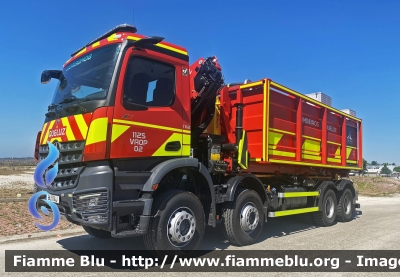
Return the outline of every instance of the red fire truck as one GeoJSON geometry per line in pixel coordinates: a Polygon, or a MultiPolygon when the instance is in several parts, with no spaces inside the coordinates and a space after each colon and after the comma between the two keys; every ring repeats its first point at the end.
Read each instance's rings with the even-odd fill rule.
{"type": "Polygon", "coordinates": [[[162,37],[148,37],[137,34],[135,27],[123,24],[106,33],[72,54],[61,70],[47,70],[42,73],[41,82],[46,83],[54,78],[59,80],[43,126],[37,137],[35,155],[38,161],[47,157],[49,150],[48,142],[57,145],[60,153],[56,179],[45,189],[68,221],[82,226],[90,234],[99,238],[122,238],[142,235],[147,249],[189,251],[197,248],[202,240],[206,225],[216,226],[218,220],[222,220],[225,236],[234,245],[247,245],[255,242],[261,233],[267,218],[306,213],[312,213],[315,223],[321,226],[331,226],[337,221],[350,221],[357,207],[357,195],[352,182],[344,178],[350,171],[362,169],[362,121],[351,114],[336,109],[266,78],[256,81],[224,85],[221,67],[216,57],[201,58],[189,66],[187,49],[167,42],[162,37]]]}

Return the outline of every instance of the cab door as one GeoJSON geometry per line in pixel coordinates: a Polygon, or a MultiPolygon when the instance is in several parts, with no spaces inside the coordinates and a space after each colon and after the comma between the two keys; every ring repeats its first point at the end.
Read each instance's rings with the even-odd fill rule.
{"type": "Polygon", "coordinates": [[[157,52],[145,49],[140,50],[128,49],[123,62],[117,88],[112,126],[110,158],[130,158],[182,156],[183,142],[184,135],[190,137],[190,130],[183,129],[182,108],[182,69],[183,65],[180,60],[157,52]]]}

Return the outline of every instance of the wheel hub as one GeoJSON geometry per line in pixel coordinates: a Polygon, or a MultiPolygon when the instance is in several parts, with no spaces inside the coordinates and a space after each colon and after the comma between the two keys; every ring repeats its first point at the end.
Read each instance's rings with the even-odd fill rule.
{"type": "Polygon", "coordinates": [[[250,233],[254,231],[258,225],[259,221],[259,214],[258,210],[253,203],[246,203],[243,207],[241,211],[240,218],[240,223],[241,227],[246,233],[250,233]]]}
{"type": "Polygon", "coordinates": [[[180,208],[175,211],[170,217],[168,223],[168,237],[171,243],[172,244],[177,247],[181,247],[187,245],[191,240],[193,238],[196,227],[195,217],[190,209],[185,207],[186,208],[180,208]]]}
{"type": "Polygon", "coordinates": [[[334,206],[333,199],[330,197],[329,197],[326,202],[326,208],[325,206],[326,210],[325,208],[326,212],[326,216],[329,218],[332,218],[334,214],[334,206]]]}
{"type": "Polygon", "coordinates": [[[351,211],[351,202],[347,194],[344,199],[344,210],[345,214],[349,214],[351,211]]]}

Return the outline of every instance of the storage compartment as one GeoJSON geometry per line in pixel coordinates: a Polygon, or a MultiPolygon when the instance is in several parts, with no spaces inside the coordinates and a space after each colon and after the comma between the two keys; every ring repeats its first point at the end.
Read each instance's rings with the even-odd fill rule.
{"type": "MultiPolygon", "coordinates": [[[[243,103],[243,127],[248,137],[248,146],[251,162],[261,162],[260,167],[257,167],[257,171],[268,171],[267,169],[263,170],[261,166],[264,161],[270,164],[303,165],[308,167],[326,165],[330,168],[336,168],[342,170],[357,170],[362,167],[361,131],[362,127],[361,120],[352,115],[329,106],[330,97],[318,92],[315,97],[311,99],[302,94],[283,86],[268,79],[264,79],[257,82],[229,87],[225,87],[221,92],[221,126],[224,126],[223,135],[227,137],[231,143],[235,141],[236,112],[238,103],[243,103]],[[319,99],[327,105],[323,105],[316,99],[319,99]]],[[[273,172],[282,170],[276,168],[273,172]]]]}

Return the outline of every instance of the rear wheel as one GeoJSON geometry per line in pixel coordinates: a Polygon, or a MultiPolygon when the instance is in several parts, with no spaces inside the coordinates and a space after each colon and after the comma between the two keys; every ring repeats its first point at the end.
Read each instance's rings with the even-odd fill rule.
{"type": "Polygon", "coordinates": [[[338,207],[338,211],[337,218],[338,216],[338,221],[345,222],[351,221],[352,217],[354,213],[355,209],[353,201],[353,195],[350,189],[346,189],[341,196],[339,200],[338,207]]]}
{"type": "Polygon", "coordinates": [[[166,250],[177,250],[182,252],[182,254],[188,254],[197,248],[203,239],[205,226],[205,220],[204,211],[201,203],[195,195],[187,191],[173,190],[160,194],[155,200],[152,210],[154,217],[150,220],[147,232],[144,236],[144,242],[147,249],[159,251],[166,250]]]}
{"type": "Polygon", "coordinates": [[[324,227],[331,226],[335,223],[337,212],[337,200],[335,192],[331,189],[327,189],[324,194],[323,197],[322,201],[321,210],[317,212],[313,213],[313,218],[315,223],[320,226],[324,227]]]}
{"type": "Polygon", "coordinates": [[[255,243],[261,233],[264,222],[264,218],[263,205],[259,195],[253,190],[242,189],[236,192],[235,200],[224,204],[222,218],[224,226],[224,233],[227,239],[234,245],[242,246],[255,243]]]}
{"type": "Polygon", "coordinates": [[[112,238],[111,237],[111,233],[107,231],[93,228],[92,227],[84,226],[83,227],[83,228],[88,234],[97,238],[104,239],[112,238]]]}

